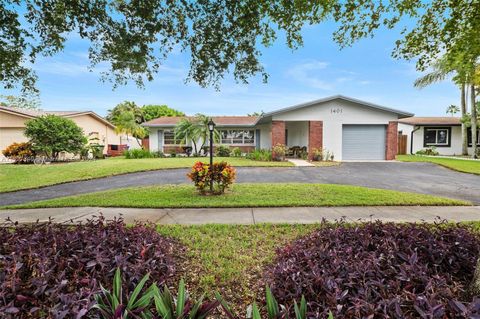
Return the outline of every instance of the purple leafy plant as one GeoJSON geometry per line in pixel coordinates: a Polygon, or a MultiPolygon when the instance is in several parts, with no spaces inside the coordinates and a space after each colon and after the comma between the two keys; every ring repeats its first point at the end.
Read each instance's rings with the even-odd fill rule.
{"type": "Polygon", "coordinates": [[[86,315],[94,303],[94,297],[100,290],[100,283],[112,283],[116,268],[120,269],[125,283],[133,289],[146,273],[150,273],[150,279],[160,284],[166,283],[175,273],[175,261],[173,256],[183,249],[173,241],[162,236],[151,225],[137,224],[132,227],[127,227],[122,218],[108,221],[101,216],[80,225],[72,226],[55,224],[51,222],[26,225],[18,225],[7,223],[0,230],[0,314],[5,314],[5,318],[80,318],[86,315]]]}
{"type": "Polygon", "coordinates": [[[304,295],[308,303],[309,315],[313,317],[326,318],[331,310],[335,318],[480,318],[480,304],[476,298],[471,302],[467,290],[473,275],[479,253],[480,243],[479,237],[466,226],[448,224],[443,222],[436,225],[420,224],[400,224],[373,222],[358,225],[348,225],[341,222],[336,224],[322,224],[318,230],[307,236],[296,241],[278,251],[276,260],[272,267],[266,271],[266,281],[272,288],[273,293],[281,303],[288,304],[304,295]]]}

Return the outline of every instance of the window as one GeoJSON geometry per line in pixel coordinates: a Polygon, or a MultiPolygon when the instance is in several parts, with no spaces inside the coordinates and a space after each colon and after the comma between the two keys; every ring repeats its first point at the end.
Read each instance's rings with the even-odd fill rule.
{"type": "MultiPolygon", "coordinates": [[[[472,129],[470,128],[468,128],[467,135],[468,146],[471,147],[472,145],[472,129]]],[[[480,129],[478,130],[477,131],[477,145],[480,146],[480,129]]]]}
{"type": "Polygon", "coordinates": [[[172,130],[165,130],[164,133],[164,145],[179,145],[180,143],[180,141],[175,139],[175,132],[172,130]]]}
{"type": "Polygon", "coordinates": [[[425,127],[424,132],[424,147],[434,146],[439,147],[449,147],[450,145],[451,127],[425,127]]]}
{"type": "Polygon", "coordinates": [[[241,144],[245,145],[246,144],[251,145],[255,143],[254,132],[254,130],[222,130],[220,131],[221,137],[221,144],[241,144]]]}

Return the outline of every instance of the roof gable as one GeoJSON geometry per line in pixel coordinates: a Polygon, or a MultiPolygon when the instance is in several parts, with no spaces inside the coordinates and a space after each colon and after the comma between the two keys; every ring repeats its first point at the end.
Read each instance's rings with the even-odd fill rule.
{"type": "Polygon", "coordinates": [[[341,95],[331,96],[326,98],[320,99],[284,108],[274,111],[266,113],[261,117],[263,118],[268,117],[279,114],[296,110],[313,106],[323,103],[332,101],[337,100],[342,100],[350,102],[366,107],[386,112],[394,113],[402,117],[412,117],[414,114],[407,112],[387,107],[356,99],[348,97],[341,95]]]}
{"type": "Polygon", "coordinates": [[[113,128],[115,127],[114,125],[99,115],[92,111],[49,111],[34,109],[24,109],[9,107],[0,106],[0,110],[8,113],[20,116],[30,118],[34,118],[39,117],[45,115],[55,115],[64,117],[69,118],[84,115],[89,115],[100,121],[105,124],[113,128]]]}

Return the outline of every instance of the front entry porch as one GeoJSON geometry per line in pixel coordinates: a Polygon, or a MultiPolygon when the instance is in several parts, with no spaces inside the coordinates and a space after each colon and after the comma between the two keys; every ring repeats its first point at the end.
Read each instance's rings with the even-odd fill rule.
{"type": "Polygon", "coordinates": [[[321,149],[323,146],[323,121],[272,121],[272,147],[278,144],[286,145],[289,150],[286,157],[300,157],[303,152],[307,152],[310,160],[313,158],[313,149],[321,149]]]}

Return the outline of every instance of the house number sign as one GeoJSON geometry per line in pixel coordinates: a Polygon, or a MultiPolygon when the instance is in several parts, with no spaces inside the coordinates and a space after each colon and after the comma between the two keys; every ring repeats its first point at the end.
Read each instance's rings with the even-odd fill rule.
{"type": "Polygon", "coordinates": [[[339,114],[343,113],[343,109],[341,108],[331,108],[330,111],[332,114],[339,114]]]}

